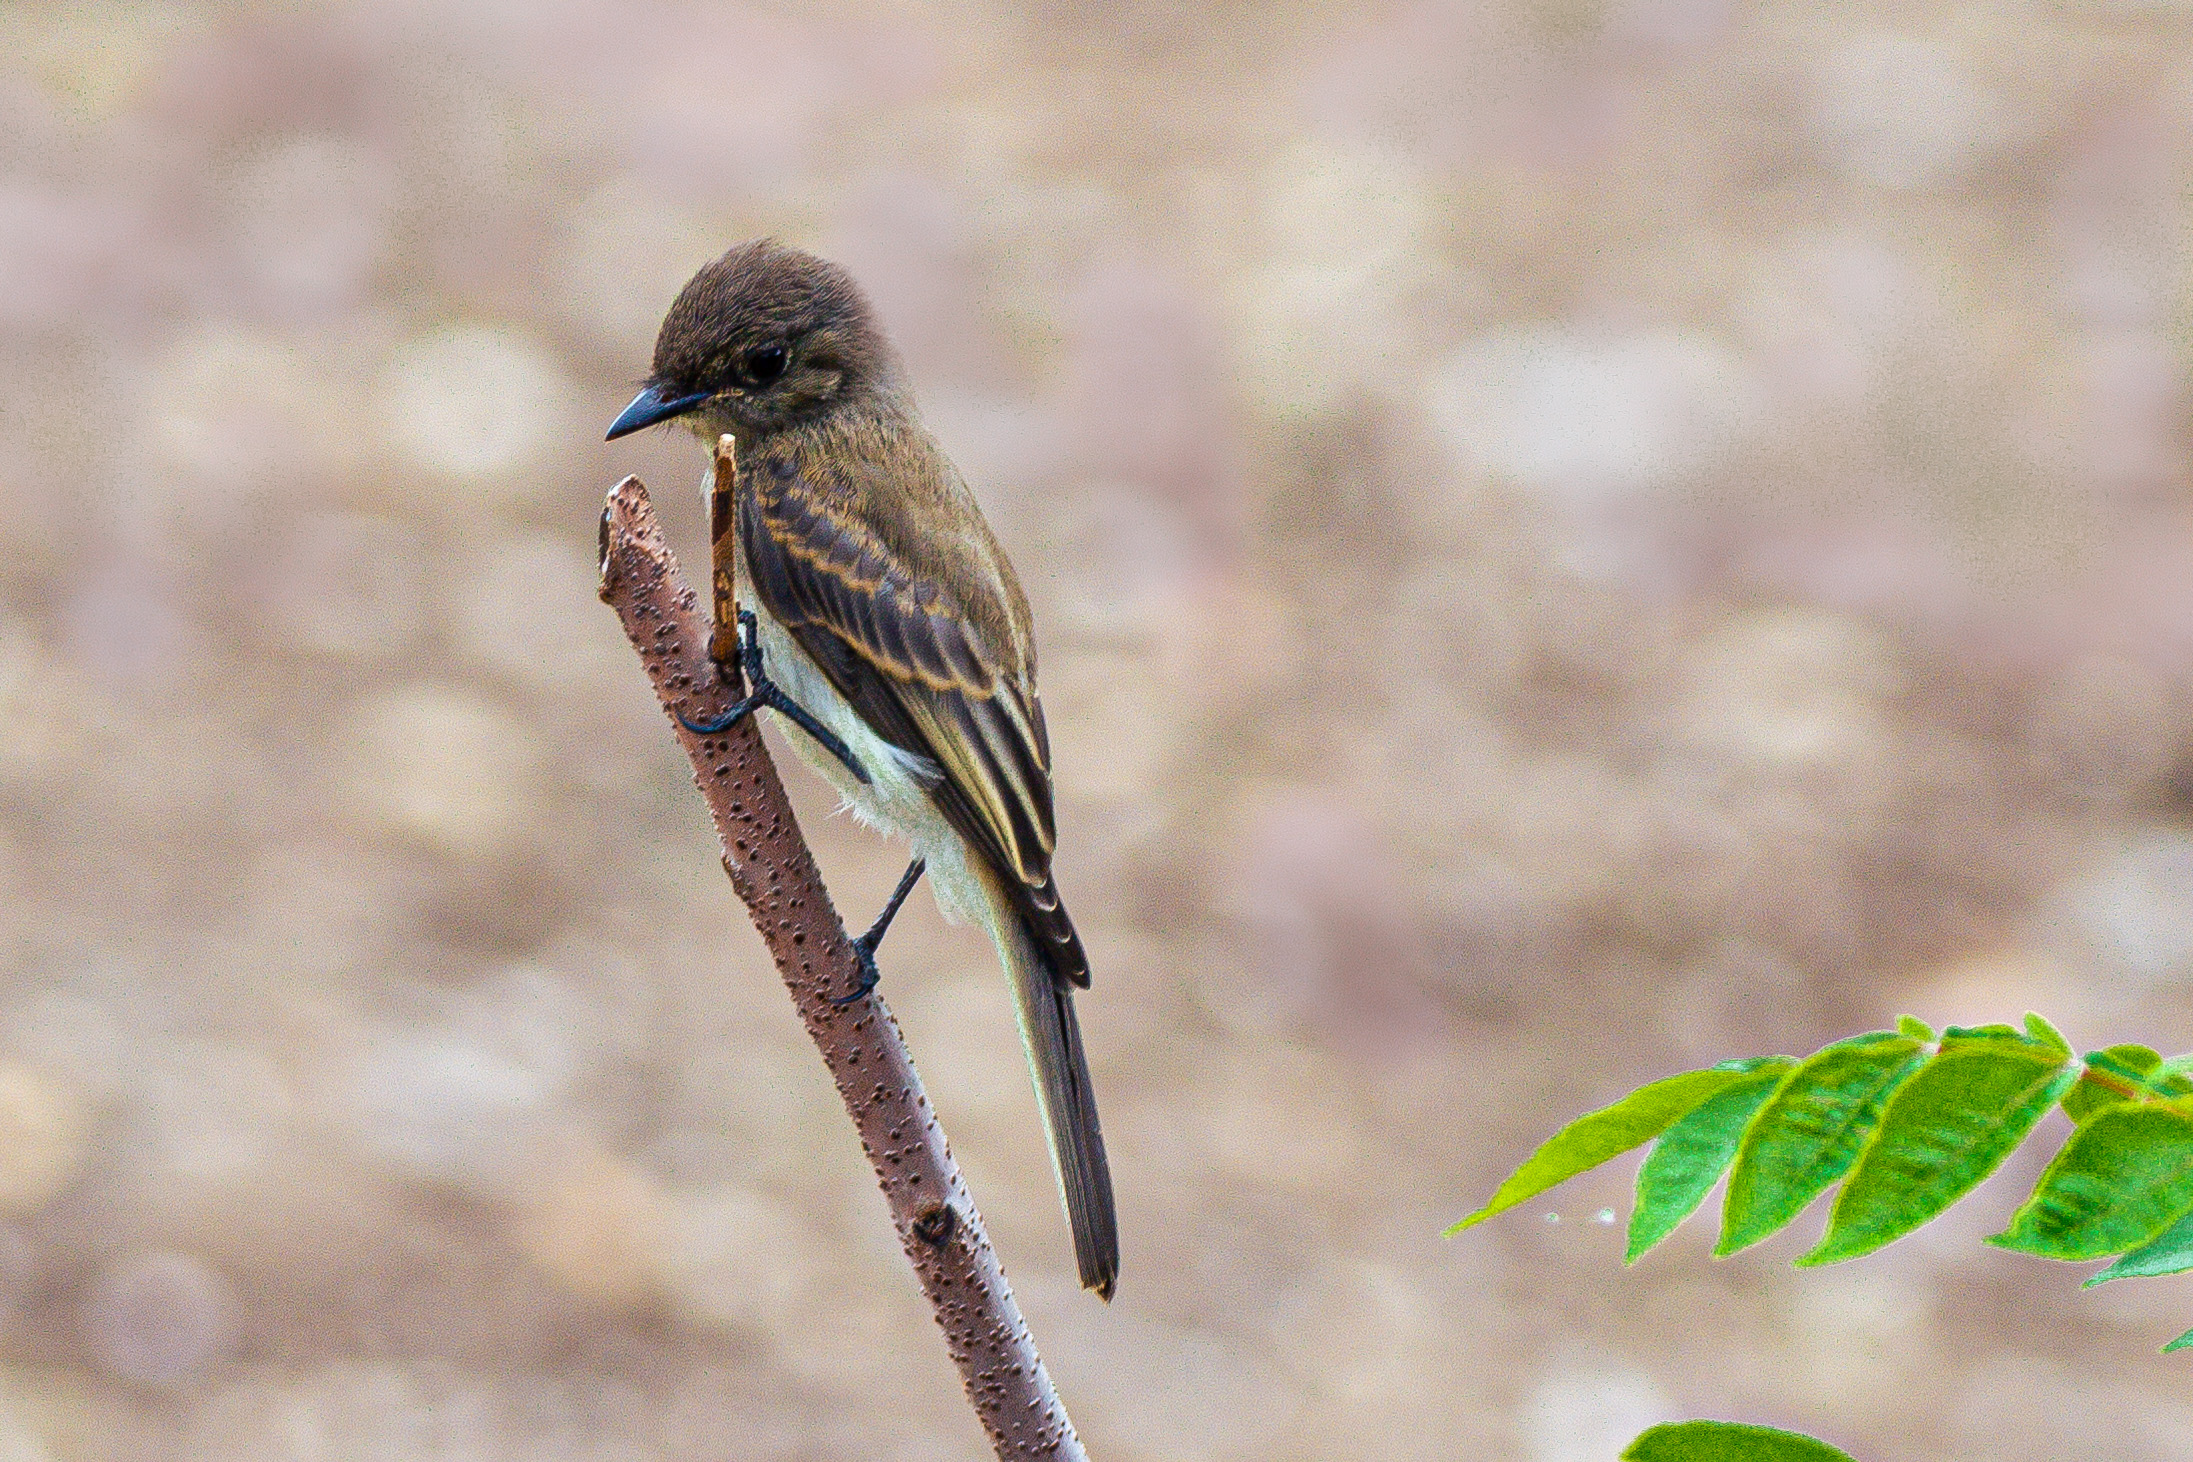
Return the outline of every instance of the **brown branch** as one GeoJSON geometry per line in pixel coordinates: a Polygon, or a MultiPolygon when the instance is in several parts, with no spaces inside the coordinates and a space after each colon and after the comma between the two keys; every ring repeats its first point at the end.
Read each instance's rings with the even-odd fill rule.
{"type": "Polygon", "coordinates": [[[686,730],[677,717],[706,721],[731,703],[708,655],[709,627],[665,542],[642,483],[629,476],[609,493],[601,521],[601,598],[616,610],[691,761],[724,850],[723,866],[762,936],[839,1090],[879,1179],[904,1248],[935,1313],[970,1400],[1001,1459],[1042,1458],[1086,1462],[1086,1455],[1041,1361],[893,1017],[878,995],[838,1008],[828,998],[858,983],[858,962],[751,715],[722,735],[701,738],[686,730]]]}

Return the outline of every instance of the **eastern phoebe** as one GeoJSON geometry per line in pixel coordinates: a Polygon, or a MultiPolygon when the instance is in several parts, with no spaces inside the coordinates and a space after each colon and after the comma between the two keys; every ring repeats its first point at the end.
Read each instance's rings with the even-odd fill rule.
{"type": "Polygon", "coordinates": [[[925,863],[946,919],[977,921],[990,932],[1008,977],[1084,1286],[1110,1299],[1119,1269],[1115,1205],[1072,991],[1089,985],[1088,960],[1050,872],[1055,837],[1048,740],[1037,689],[1032,615],[1014,571],[965,482],[919,419],[899,361],[857,284],[840,266],[766,240],[740,246],[698,271],[667,312],[645,386],[609,430],[609,439],[677,418],[712,446],[723,433],[735,438],[736,585],[747,642],[742,658],[754,691],[716,729],[758,704],[793,714],[811,733],[790,742],[866,822],[910,842],[917,858],[875,928],[859,942],[871,985],[873,944],[925,863]]]}

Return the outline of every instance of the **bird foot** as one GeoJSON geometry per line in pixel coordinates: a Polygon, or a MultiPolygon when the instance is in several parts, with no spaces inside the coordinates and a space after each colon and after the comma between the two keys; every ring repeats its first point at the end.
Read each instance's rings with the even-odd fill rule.
{"type": "Polygon", "coordinates": [[[681,725],[697,736],[712,736],[724,732],[758,708],[774,709],[803,730],[844,765],[863,786],[871,783],[868,772],[844,741],[778,687],[765,673],[763,651],[758,641],[758,622],[752,610],[742,610],[737,616],[742,635],[738,660],[749,692],[717,718],[699,722],[678,716],[681,725]]]}
{"type": "Polygon", "coordinates": [[[874,953],[897,912],[925,871],[925,859],[917,857],[910,864],[888,902],[869,929],[851,941],[862,974],[855,989],[844,996],[831,997],[831,1004],[839,1006],[849,1005],[867,996],[881,980],[874,953]]]}

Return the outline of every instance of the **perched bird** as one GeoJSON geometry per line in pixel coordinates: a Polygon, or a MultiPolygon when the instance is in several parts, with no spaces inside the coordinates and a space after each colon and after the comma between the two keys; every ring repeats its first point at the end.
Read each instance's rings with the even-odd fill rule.
{"type": "Polygon", "coordinates": [[[874,983],[873,947],[925,865],[944,916],[988,929],[1008,977],[1084,1286],[1109,1299],[1119,1270],[1114,1199],[1073,994],[1090,983],[1087,957],[1050,872],[1055,838],[1050,750],[1037,688],[1032,613],[1012,567],[961,476],[919,419],[901,364],[859,287],[841,267],[770,240],[741,245],[699,270],[673,303],[659,332],[650,377],[607,434],[612,439],[675,418],[712,446],[726,432],[735,439],[736,580],[751,692],[712,731],[759,705],[778,709],[810,732],[791,742],[864,821],[911,843],[916,858],[875,926],[858,941],[866,974],[856,999],[874,983]]]}

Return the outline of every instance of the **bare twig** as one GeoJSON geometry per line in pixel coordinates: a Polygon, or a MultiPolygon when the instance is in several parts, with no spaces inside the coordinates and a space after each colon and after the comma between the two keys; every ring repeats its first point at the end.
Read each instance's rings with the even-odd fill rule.
{"type": "Polygon", "coordinates": [[[618,614],[692,763],[724,850],[723,866],[761,934],[841,1094],[879,1179],[904,1248],[936,1315],[969,1397],[1001,1459],[1041,1458],[1085,1461],[1086,1455],[1044,1368],[894,1020],[878,995],[839,1008],[828,997],[858,983],[858,962],[751,716],[717,737],[695,737],[677,718],[707,720],[731,701],[706,652],[710,630],[662,535],[643,485],[630,476],[610,492],[601,521],[601,596],[618,614]]]}

